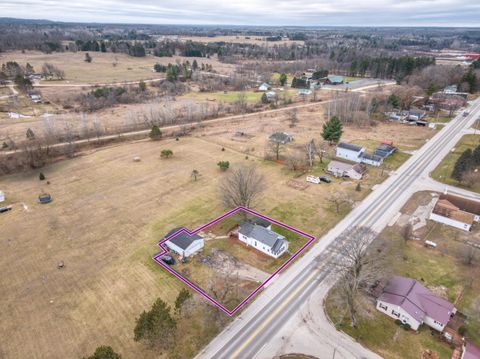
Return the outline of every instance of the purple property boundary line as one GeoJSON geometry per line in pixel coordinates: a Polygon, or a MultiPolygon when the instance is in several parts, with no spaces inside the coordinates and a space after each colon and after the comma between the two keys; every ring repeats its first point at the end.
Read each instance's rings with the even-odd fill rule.
{"type": "Polygon", "coordinates": [[[294,228],[290,226],[261,214],[245,207],[241,207],[241,206],[227,212],[216,219],[192,231],[190,231],[184,228],[163,239],[158,244],[162,250],[152,258],[159,264],[176,277],[205,297],[210,302],[219,308],[228,315],[231,316],[241,308],[255,295],[282,270],[313,242],[316,238],[309,234],[294,228]],[[211,225],[216,223],[224,218],[233,214],[241,210],[265,219],[271,222],[295,232],[305,237],[309,238],[309,241],[306,243],[281,266],[274,272],[258,287],[232,310],[228,310],[225,306],[210,296],[194,283],[185,278],[166,264],[159,258],[168,252],[166,247],[164,245],[165,242],[182,232],[186,232],[188,235],[192,235],[211,225]]]}

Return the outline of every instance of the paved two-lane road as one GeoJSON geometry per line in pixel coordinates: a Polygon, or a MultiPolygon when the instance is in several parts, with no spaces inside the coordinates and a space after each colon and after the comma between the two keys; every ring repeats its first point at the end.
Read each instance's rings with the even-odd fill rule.
{"type": "MultiPolygon", "coordinates": [[[[469,117],[457,116],[419,150],[387,180],[383,183],[333,229],[316,243],[306,255],[284,272],[230,325],[199,354],[197,358],[231,358],[248,359],[256,357],[269,357],[265,352],[269,342],[280,332],[306,300],[322,286],[325,294],[325,283],[332,283],[333,271],[333,263],[342,245],[337,239],[342,232],[352,226],[367,226],[379,231],[385,227],[414,192],[421,188],[421,183],[456,143],[462,135],[462,130],[470,126],[480,114],[480,99],[471,104],[469,117]]],[[[339,338],[343,358],[378,358],[378,356],[353,342],[347,343],[343,337],[344,346],[339,338]]],[[[316,355],[320,357],[323,352],[319,345],[316,355]]],[[[340,337],[342,333],[336,333],[340,337]]]]}

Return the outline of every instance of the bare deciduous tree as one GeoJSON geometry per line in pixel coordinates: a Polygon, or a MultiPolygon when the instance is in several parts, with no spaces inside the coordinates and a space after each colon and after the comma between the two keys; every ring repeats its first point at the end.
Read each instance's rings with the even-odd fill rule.
{"type": "Polygon", "coordinates": [[[340,213],[340,209],[343,204],[350,204],[351,200],[349,199],[345,193],[339,191],[335,191],[330,194],[330,196],[326,199],[335,206],[336,212],[338,214],[340,213]]]}
{"type": "Polygon", "coordinates": [[[401,228],[401,233],[402,237],[404,240],[406,242],[412,239],[413,233],[413,227],[411,223],[410,222],[406,224],[401,228]]]}
{"type": "Polygon", "coordinates": [[[224,205],[229,208],[234,208],[240,206],[251,208],[254,204],[265,188],[265,181],[263,176],[258,173],[255,166],[241,166],[231,170],[228,175],[224,178],[220,184],[220,191],[221,199],[224,205]]]}
{"type": "Polygon", "coordinates": [[[477,250],[477,248],[473,246],[468,244],[464,244],[460,250],[460,253],[459,253],[462,258],[465,265],[471,266],[474,262],[476,258],[477,250]]]}
{"type": "Polygon", "coordinates": [[[310,167],[313,167],[314,163],[315,155],[317,152],[317,151],[314,140],[313,139],[305,145],[305,149],[306,155],[307,160],[310,167]]]}
{"type": "Polygon", "coordinates": [[[377,233],[366,227],[353,227],[345,231],[336,241],[343,243],[338,250],[339,257],[335,262],[335,267],[339,276],[338,288],[340,289],[342,296],[348,310],[352,327],[357,326],[357,296],[362,289],[366,291],[372,286],[381,278],[386,275],[385,271],[384,258],[382,252],[375,251],[370,252],[369,247],[372,241],[377,237],[377,233]]]}

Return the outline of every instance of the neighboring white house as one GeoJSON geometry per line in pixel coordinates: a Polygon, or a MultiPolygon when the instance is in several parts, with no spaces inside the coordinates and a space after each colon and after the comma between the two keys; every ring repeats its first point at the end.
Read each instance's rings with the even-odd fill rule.
{"type": "Polygon", "coordinates": [[[269,140],[272,142],[280,143],[282,144],[286,144],[294,140],[293,136],[285,132],[275,132],[269,136],[269,140]]]}
{"type": "Polygon", "coordinates": [[[0,203],[5,201],[5,195],[3,191],[0,191],[0,203]]]}
{"type": "Polygon", "coordinates": [[[258,90],[261,91],[265,92],[269,90],[271,86],[267,83],[263,83],[259,86],[258,90]]]}
{"type": "Polygon", "coordinates": [[[336,147],[336,156],[347,160],[359,163],[361,162],[361,157],[365,150],[363,147],[352,144],[341,142],[336,147]]]}
{"type": "Polygon", "coordinates": [[[270,223],[267,227],[263,224],[258,224],[254,221],[244,221],[239,225],[238,236],[239,240],[274,258],[280,257],[288,248],[288,241],[285,240],[285,237],[271,230],[270,223]]]}
{"type": "Polygon", "coordinates": [[[366,171],[366,166],[361,164],[351,164],[335,160],[331,160],[327,167],[327,172],[331,173],[334,177],[348,177],[356,180],[360,180],[363,176],[366,171]]]}
{"type": "Polygon", "coordinates": [[[396,276],[391,279],[381,295],[377,299],[376,309],[396,320],[400,320],[404,324],[409,324],[413,330],[417,330],[421,324],[425,324],[438,331],[442,332],[452,316],[456,313],[456,309],[453,304],[433,293],[414,279],[396,276]]]}
{"type": "Polygon", "coordinates": [[[188,257],[192,255],[201,250],[204,246],[204,239],[200,236],[196,234],[191,235],[182,228],[179,227],[172,230],[164,237],[167,238],[173,235],[175,235],[164,243],[169,249],[183,257],[188,257]]]}
{"type": "Polygon", "coordinates": [[[359,163],[364,163],[369,164],[375,166],[380,166],[383,162],[383,158],[379,156],[373,154],[369,154],[365,152],[365,148],[360,146],[348,143],[342,142],[337,145],[336,150],[336,157],[359,163]]]}
{"type": "Polygon", "coordinates": [[[475,222],[480,222],[480,202],[456,196],[445,194],[439,195],[439,197],[430,215],[430,219],[462,230],[469,231],[474,223],[475,222]]]}

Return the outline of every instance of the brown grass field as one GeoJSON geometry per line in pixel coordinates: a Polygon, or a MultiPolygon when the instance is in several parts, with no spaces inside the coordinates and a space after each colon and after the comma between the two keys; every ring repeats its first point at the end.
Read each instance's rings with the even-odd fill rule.
{"type": "Polygon", "coordinates": [[[193,36],[188,37],[179,37],[183,41],[191,40],[190,41],[205,43],[220,42],[234,43],[247,44],[251,44],[263,46],[267,46],[271,47],[276,45],[277,46],[297,44],[302,45],[304,44],[304,41],[295,40],[267,41],[265,40],[265,36],[219,36],[211,37],[193,36]]]}
{"type": "Polygon", "coordinates": [[[155,357],[154,353],[132,340],[135,318],[158,297],[172,303],[181,287],[180,282],[163,271],[150,257],[158,251],[156,243],[172,227],[181,225],[195,227],[225,212],[218,200],[217,183],[223,174],[216,167],[218,160],[228,160],[234,165],[241,163],[257,163],[266,177],[268,189],[256,209],[314,234],[324,233],[346,212],[336,215],[328,202],[323,201],[330,188],[318,186],[300,192],[285,185],[289,176],[279,165],[246,158],[234,150],[221,151],[221,146],[196,138],[182,138],[179,142],[168,140],[158,142],[142,141],[105,148],[42,169],[50,183],[38,181],[38,171],[0,178],[0,186],[14,206],[14,211],[0,215],[1,238],[0,283],[2,294],[0,301],[0,353],[7,358],[21,358],[25,357],[52,358],[80,357],[93,351],[97,345],[110,344],[126,357],[155,357]],[[41,190],[53,194],[54,202],[47,205],[36,204],[36,199],[41,190]],[[162,148],[171,148],[175,156],[161,161],[159,154],[162,148]],[[196,182],[191,181],[190,174],[195,167],[203,176],[196,182]],[[59,261],[65,261],[65,269],[56,269],[59,261]],[[136,154],[143,160],[138,163],[131,161],[136,154]]]}
{"type": "Polygon", "coordinates": [[[163,78],[164,74],[154,73],[153,68],[155,63],[166,64],[189,60],[191,63],[195,59],[200,63],[211,64],[214,70],[220,73],[229,73],[233,70],[233,65],[223,64],[214,58],[187,58],[178,56],[170,57],[156,57],[152,55],[148,55],[144,57],[133,57],[126,54],[114,53],[88,52],[94,60],[89,64],[84,61],[86,52],[68,52],[47,54],[36,51],[25,51],[25,53],[17,51],[0,54],[0,64],[9,61],[16,61],[21,65],[25,66],[27,62],[33,66],[36,72],[41,72],[42,66],[46,62],[51,63],[65,71],[65,79],[62,81],[42,81],[42,84],[49,84],[54,85],[112,83],[119,83],[129,81],[135,81],[151,79],[163,78]]]}

